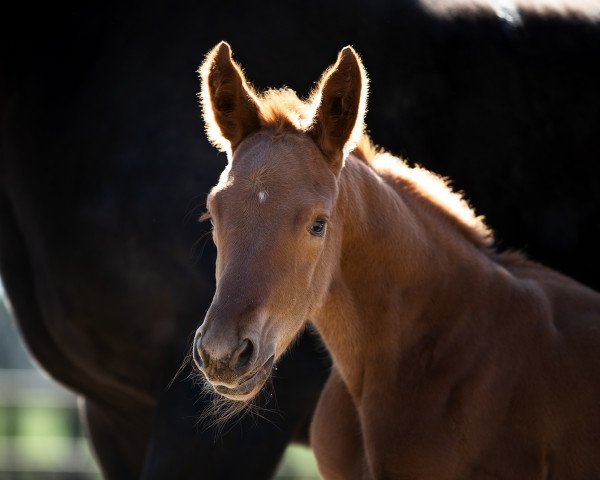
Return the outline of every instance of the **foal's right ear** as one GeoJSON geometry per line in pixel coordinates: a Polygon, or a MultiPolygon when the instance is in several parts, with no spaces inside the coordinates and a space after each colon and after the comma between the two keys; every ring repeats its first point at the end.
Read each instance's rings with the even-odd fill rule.
{"type": "Polygon", "coordinates": [[[209,52],[199,71],[201,78],[201,101],[206,129],[209,140],[221,151],[226,151],[230,156],[244,138],[260,128],[260,111],[257,98],[251,88],[247,83],[240,67],[232,60],[230,47],[226,42],[222,41],[209,52]]]}

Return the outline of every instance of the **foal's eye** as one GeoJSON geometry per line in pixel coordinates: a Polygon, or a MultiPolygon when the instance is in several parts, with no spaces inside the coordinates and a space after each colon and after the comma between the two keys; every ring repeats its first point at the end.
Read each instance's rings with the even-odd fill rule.
{"type": "Polygon", "coordinates": [[[309,230],[310,234],[316,236],[322,237],[324,235],[326,228],[326,221],[323,219],[318,218],[314,221],[309,230]]]}

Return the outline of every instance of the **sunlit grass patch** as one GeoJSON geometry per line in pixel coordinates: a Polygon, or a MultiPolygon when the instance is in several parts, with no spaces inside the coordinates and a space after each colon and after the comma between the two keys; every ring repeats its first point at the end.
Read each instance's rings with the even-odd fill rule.
{"type": "MultiPolygon", "coordinates": [[[[0,478],[3,478],[1,471],[31,472],[79,472],[91,480],[95,480],[100,478],[85,438],[74,436],[74,413],[68,409],[57,408],[30,407],[21,409],[7,408],[0,408],[0,478]]],[[[314,456],[309,448],[294,445],[287,449],[275,479],[280,480],[318,480],[319,477],[314,456]]]]}
{"type": "Polygon", "coordinates": [[[317,470],[316,461],[312,452],[309,448],[292,444],[286,451],[280,467],[277,474],[276,479],[317,480],[320,478],[317,470]]]}

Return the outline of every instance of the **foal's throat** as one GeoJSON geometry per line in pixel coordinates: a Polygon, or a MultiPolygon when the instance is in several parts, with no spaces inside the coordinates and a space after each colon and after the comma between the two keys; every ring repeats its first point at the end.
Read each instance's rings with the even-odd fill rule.
{"type": "Polygon", "coordinates": [[[340,261],[325,301],[313,321],[333,357],[335,363],[356,402],[360,399],[370,369],[388,370],[392,379],[395,367],[405,354],[431,336],[442,338],[458,325],[451,320],[463,318],[468,304],[469,290],[487,288],[491,264],[487,255],[458,229],[452,229],[452,222],[445,222],[436,210],[428,207],[425,199],[403,192],[402,188],[387,182],[360,161],[347,162],[342,171],[337,211],[343,224],[340,261]],[[465,282],[457,282],[456,278],[467,278],[465,282]]]}

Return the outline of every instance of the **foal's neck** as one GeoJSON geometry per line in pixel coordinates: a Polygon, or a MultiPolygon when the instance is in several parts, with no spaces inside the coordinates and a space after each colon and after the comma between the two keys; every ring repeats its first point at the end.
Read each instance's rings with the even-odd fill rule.
{"type": "Polygon", "coordinates": [[[474,316],[472,311],[483,307],[484,297],[493,291],[506,291],[497,285],[501,268],[492,262],[482,247],[471,240],[455,219],[415,191],[408,180],[382,178],[368,166],[356,159],[350,159],[341,173],[337,215],[342,218],[343,232],[341,260],[327,297],[314,322],[333,356],[336,365],[356,400],[360,401],[365,379],[373,375],[374,368],[380,377],[381,369],[388,369],[393,379],[395,365],[414,350],[417,356],[426,355],[431,343],[437,354],[443,350],[444,342],[451,342],[474,316]]]}

